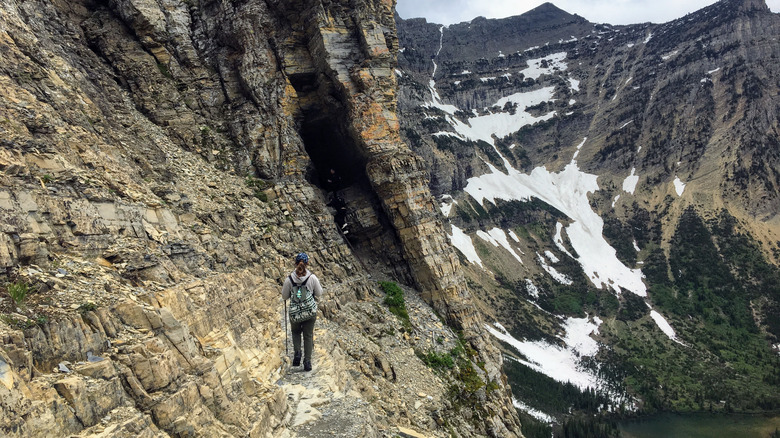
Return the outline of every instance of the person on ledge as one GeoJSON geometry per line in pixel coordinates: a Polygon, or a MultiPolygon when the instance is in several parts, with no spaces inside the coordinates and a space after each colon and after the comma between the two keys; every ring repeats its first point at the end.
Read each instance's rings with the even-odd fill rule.
{"type": "Polygon", "coordinates": [[[289,316],[294,350],[293,366],[299,366],[301,362],[301,336],[303,336],[303,359],[304,371],[312,371],[311,361],[313,348],[313,335],[316,318],[317,302],[322,295],[322,287],[318,278],[308,270],[309,256],[305,253],[298,253],[295,258],[295,269],[286,279],[282,288],[282,296],[283,300],[291,299],[289,316]]]}

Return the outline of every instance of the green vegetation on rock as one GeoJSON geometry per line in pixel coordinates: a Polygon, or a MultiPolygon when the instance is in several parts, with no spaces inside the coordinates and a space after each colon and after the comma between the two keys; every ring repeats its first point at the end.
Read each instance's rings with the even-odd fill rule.
{"type": "Polygon", "coordinates": [[[405,304],[403,290],[394,282],[379,281],[380,286],[386,294],[384,301],[389,307],[390,312],[397,316],[400,319],[405,330],[411,331],[411,324],[405,304]]]}
{"type": "Polygon", "coordinates": [[[26,283],[22,282],[12,282],[6,286],[8,294],[18,306],[22,305],[27,297],[30,291],[29,287],[26,283]]]}

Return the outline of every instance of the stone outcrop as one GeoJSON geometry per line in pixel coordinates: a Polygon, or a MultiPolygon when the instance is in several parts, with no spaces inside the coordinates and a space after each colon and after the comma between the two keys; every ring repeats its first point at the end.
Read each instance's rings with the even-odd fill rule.
{"type": "Polygon", "coordinates": [[[279,316],[276,308],[257,302],[277,300],[276,284],[258,284],[258,277],[247,271],[178,285],[172,288],[130,298],[110,308],[83,309],[78,313],[5,335],[3,339],[3,389],[4,432],[12,436],[51,436],[76,433],[155,436],[198,434],[217,436],[269,433],[280,426],[287,410],[284,391],[271,383],[281,368],[279,316]],[[26,350],[27,354],[20,360],[18,352],[26,350]],[[214,304],[204,308],[202,299],[214,304]],[[261,326],[258,321],[275,321],[261,326]],[[29,421],[30,415],[41,421],[29,421]]]}
{"type": "Polygon", "coordinates": [[[327,366],[345,369],[332,375],[330,390],[351,400],[343,406],[363,406],[377,424],[361,430],[365,435],[388,434],[398,425],[441,437],[453,426],[464,436],[520,436],[497,351],[487,341],[429,190],[424,163],[402,144],[396,112],[395,59],[398,47],[391,1],[232,1],[68,0],[59,2],[11,0],[0,5],[0,263],[6,288],[24,288],[21,298],[3,294],[0,303],[0,431],[6,436],[285,436],[300,430],[298,405],[283,378],[290,368],[282,349],[285,326],[278,291],[295,253],[306,250],[326,289],[321,340],[327,343],[327,366]],[[453,348],[459,336],[436,320],[429,304],[478,351],[472,361],[484,381],[494,385],[479,392],[483,413],[470,424],[446,397],[448,384],[422,365],[414,350],[453,348]],[[428,305],[418,301],[408,329],[384,308],[372,274],[412,285],[428,305]],[[323,180],[329,166],[345,176],[340,190],[349,200],[349,219],[360,219],[346,239],[334,222],[323,180]],[[397,354],[387,356],[375,346],[383,342],[397,354]],[[431,398],[420,397],[415,385],[425,385],[431,398]],[[348,340],[331,333],[341,331],[352,333],[348,340]]]}

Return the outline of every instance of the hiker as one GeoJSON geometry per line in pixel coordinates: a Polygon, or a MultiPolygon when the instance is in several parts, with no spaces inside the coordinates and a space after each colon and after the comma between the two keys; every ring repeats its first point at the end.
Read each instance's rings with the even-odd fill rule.
{"type": "Polygon", "coordinates": [[[342,234],[348,234],[346,217],[347,213],[347,205],[343,198],[340,196],[339,191],[342,189],[343,181],[340,175],[331,167],[328,174],[325,179],[324,187],[329,194],[329,200],[326,205],[333,208],[334,212],[334,219],[342,234]]]}
{"type": "Polygon", "coordinates": [[[342,180],[341,176],[336,173],[335,169],[331,168],[330,169],[325,181],[325,187],[328,192],[334,192],[340,189],[342,185],[342,180]]]}
{"type": "Polygon", "coordinates": [[[348,224],[346,219],[347,213],[347,205],[343,198],[337,193],[339,192],[334,192],[332,200],[327,205],[332,207],[335,211],[334,215],[334,219],[337,225],[343,234],[347,234],[348,232],[346,228],[348,224]]]}
{"type": "Polygon", "coordinates": [[[291,331],[293,338],[294,356],[292,366],[299,366],[301,362],[301,336],[302,334],[304,347],[303,358],[304,371],[312,371],[311,358],[313,347],[313,339],[314,327],[316,319],[317,303],[322,294],[322,288],[318,278],[307,269],[309,258],[306,253],[298,253],[295,258],[295,269],[286,279],[282,288],[282,296],[283,300],[291,299],[289,317],[291,325],[291,331]]]}

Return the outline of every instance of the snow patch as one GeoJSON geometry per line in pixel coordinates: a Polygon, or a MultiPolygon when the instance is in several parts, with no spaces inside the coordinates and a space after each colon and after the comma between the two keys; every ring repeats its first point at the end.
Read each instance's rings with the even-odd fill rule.
{"type": "Polygon", "coordinates": [[[509,230],[508,233],[512,239],[519,243],[520,241],[519,237],[516,234],[513,230],[509,230]]]}
{"type": "Polygon", "coordinates": [[[567,64],[562,61],[567,57],[567,52],[560,52],[545,57],[526,60],[529,67],[519,72],[528,78],[537,79],[543,74],[551,74],[555,71],[565,71],[567,68],[567,64]],[[543,62],[546,66],[542,66],[543,62]]]}
{"type": "Polygon", "coordinates": [[[545,251],[545,256],[553,263],[557,263],[561,260],[550,251],[548,250],[545,251]]]}
{"type": "Polygon", "coordinates": [[[524,201],[535,197],[556,208],[574,221],[567,228],[567,233],[572,246],[578,254],[578,260],[584,271],[596,287],[609,286],[619,293],[622,287],[641,296],[646,296],[646,288],[642,280],[643,276],[640,270],[628,268],[617,259],[615,249],[608,244],[602,234],[604,221],[591,207],[588,194],[599,189],[596,175],[588,174],[580,171],[575,162],[569,164],[560,173],[553,173],[542,167],[537,167],[529,174],[524,174],[511,167],[509,163],[505,161],[507,173],[503,173],[488,163],[489,173],[468,179],[464,191],[482,204],[485,200],[495,203],[496,199],[524,201]]]}
{"type": "Polygon", "coordinates": [[[568,78],[568,81],[571,89],[578,92],[580,89],[579,87],[580,81],[576,79],[570,78],[568,78]]]}
{"type": "Polygon", "coordinates": [[[444,131],[441,131],[431,134],[432,136],[437,137],[447,136],[456,138],[460,138],[456,133],[444,131]]]}
{"type": "Polygon", "coordinates": [[[590,322],[587,318],[573,318],[569,317],[564,324],[565,334],[563,340],[567,345],[581,356],[593,356],[597,354],[599,350],[599,343],[589,335],[593,334],[599,334],[598,329],[602,321],[598,318],[594,318],[594,322],[590,322]]]}
{"type": "Polygon", "coordinates": [[[624,191],[629,193],[634,194],[637,184],[638,184],[639,176],[635,174],[636,170],[634,166],[631,171],[631,173],[624,181],[622,186],[624,191]]]}
{"type": "Polygon", "coordinates": [[[520,341],[511,336],[501,324],[494,322],[494,326],[486,325],[487,330],[496,338],[508,344],[514,348],[528,360],[515,359],[519,362],[560,382],[569,382],[581,389],[591,388],[598,389],[605,386],[601,380],[581,366],[579,357],[585,355],[594,355],[598,350],[598,344],[595,340],[591,339],[589,335],[598,329],[598,323],[589,323],[584,317],[585,323],[571,318],[564,323],[566,334],[563,340],[567,343],[565,348],[557,345],[553,345],[541,340],[535,341],[520,341]]]}
{"type": "Polygon", "coordinates": [[[473,264],[478,264],[479,266],[484,268],[481,260],[476,251],[471,238],[464,232],[452,224],[452,235],[448,235],[450,242],[454,246],[466,257],[467,261],[473,264]]]}
{"type": "Polygon", "coordinates": [[[534,298],[538,298],[539,296],[539,291],[538,289],[531,279],[526,279],[526,291],[534,298]]]}
{"type": "Polygon", "coordinates": [[[575,152],[573,155],[571,162],[571,164],[576,164],[576,159],[578,156],[582,147],[587,140],[587,137],[584,137],[582,141],[577,147],[575,152]]]}
{"type": "Polygon", "coordinates": [[[522,260],[519,256],[510,245],[507,239],[506,233],[502,229],[498,228],[494,228],[489,231],[485,232],[481,230],[477,231],[477,236],[490,243],[497,247],[501,246],[502,247],[509,251],[512,256],[522,264],[522,260]]]}
{"type": "MultiPolygon", "coordinates": [[[[512,114],[503,112],[472,117],[465,123],[453,117],[448,119],[453,128],[465,139],[475,141],[482,140],[493,146],[494,142],[493,137],[494,133],[499,139],[517,131],[524,126],[550,119],[555,115],[555,111],[536,117],[523,110],[527,107],[537,105],[544,102],[553,100],[554,87],[547,87],[526,93],[519,92],[498,100],[494,105],[502,107],[507,103],[517,104],[519,110],[512,114]]],[[[458,109],[452,106],[452,110],[447,112],[453,115],[458,109]]]]}
{"type": "Polygon", "coordinates": [[[663,60],[667,60],[671,58],[673,56],[679,53],[679,50],[676,50],[667,55],[663,56],[662,57],[663,60]]]}
{"type": "Polygon", "coordinates": [[[678,176],[676,176],[674,182],[673,181],[675,189],[675,190],[679,197],[683,194],[686,184],[682,182],[678,176]]]}
{"type": "Polygon", "coordinates": [[[655,310],[651,310],[650,315],[656,324],[667,337],[672,340],[676,342],[681,343],[677,338],[675,332],[671,326],[662,315],[655,310]]]}
{"type": "Polygon", "coordinates": [[[542,412],[533,408],[518,400],[512,397],[512,401],[513,405],[516,409],[519,409],[538,420],[547,423],[551,423],[555,422],[555,419],[549,415],[542,412]]]}
{"type": "Polygon", "coordinates": [[[542,268],[555,280],[560,283],[565,285],[569,285],[573,284],[573,281],[563,274],[559,272],[553,267],[547,264],[546,259],[537,253],[537,257],[542,268]]]}
{"type": "Polygon", "coordinates": [[[436,108],[441,110],[449,114],[453,114],[459,110],[456,106],[448,104],[444,104],[441,100],[441,98],[436,89],[434,80],[429,80],[429,89],[431,93],[431,102],[426,102],[423,106],[427,108],[436,108]]]}
{"type": "Polygon", "coordinates": [[[440,209],[442,213],[445,217],[449,216],[452,209],[457,203],[450,195],[442,195],[442,201],[440,205],[440,209]]]}

